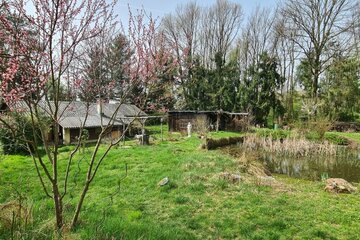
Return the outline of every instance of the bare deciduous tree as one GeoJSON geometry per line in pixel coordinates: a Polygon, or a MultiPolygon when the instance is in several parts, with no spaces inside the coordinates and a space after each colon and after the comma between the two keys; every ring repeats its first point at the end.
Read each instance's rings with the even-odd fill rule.
{"type": "Polygon", "coordinates": [[[178,6],[175,14],[170,14],[164,17],[162,24],[162,28],[165,35],[167,41],[169,45],[173,47],[174,56],[176,56],[178,65],[179,76],[178,78],[181,89],[182,96],[186,102],[187,94],[186,89],[184,88],[186,81],[190,78],[192,74],[193,56],[196,55],[198,48],[198,37],[200,17],[200,8],[195,2],[191,2],[183,6],[183,5],[178,6]]]}
{"type": "Polygon", "coordinates": [[[267,8],[263,8],[257,7],[254,12],[250,15],[246,25],[242,31],[241,42],[246,42],[246,46],[248,58],[251,59],[250,64],[255,64],[258,62],[260,55],[264,52],[268,52],[268,54],[273,55],[277,42],[276,35],[274,31],[274,27],[275,21],[277,15],[277,11],[267,8]]]}
{"type": "Polygon", "coordinates": [[[204,12],[202,19],[202,31],[201,38],[202,42],[201,46],[204,60],[203,60],[206,65],[211,66],[211,59],[213,59],[216,54],[220,54],[224,62],[234,40],[238,35],[241,25],[243,14],[242,9],[240,5],[236,3],[230,2],[227,0],[217,0],[214,6],[210,7],[208,10],[204,12]]]}
{"type": "Polygon", "coordinates": [[[286,19],[282,16],[278,17],[274,26],[274,29],[277,41],[276,54],[279,60],[279,64],[280,72],[282,76],[285,80],[284,85],[281,90],[281,93],[284,98],[286,108],[288,112],[288,118],[292,118],[294,114],[293,106],[294,96],[296,84],[294,73],[295,73],[296,61],[300,54],[299,49],[295,43],[295,42],[288,38],[287,36],[294,36],[295,34],[296,28],[286,28],[286,19]]]}
{"type": "Polygon", "coordinates": [[[282,13],[287,20],[289,28],[295,28],[297,31],[289,31],[296,34],[287,36],[302,50],[311,66],[312,80],[312,96],[314,99],[318,99],[319,82],[320,76],[325,69],[329,61],[333,57],[325,54],[333,45],[337,43],[343,48],[347,47],[348,38],[346,34],[353,25],[353,22],[351,18],[351,12],[354,6],[353,1],[345,0],[289,0],[284,2],[282,13]]]}

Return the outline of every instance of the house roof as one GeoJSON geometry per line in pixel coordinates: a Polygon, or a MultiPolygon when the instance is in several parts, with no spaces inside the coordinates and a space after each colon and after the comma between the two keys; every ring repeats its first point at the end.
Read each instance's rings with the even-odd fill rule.
{"type": "MultiPolygon", "coordinates": [[[[88,103],[77,101],[68,102],[66,101],[60,101],[58,111],[58,123],[64,128],[81,128],[83,125],[88,128],[93,127],[98,127],[104,125],[112,124],[115,126],[120,126],[129,124],[137,118],[143,118],[147,116],[144,112],[134,105],[130,104],[108,103],[102,103],[102,114],[98,114],[97,103],[88,103]],[[114,112],[117,111],[115,116],[113,117],[114,112]]],[[[41,110],[47,114],[53,116],[52,112],[55,108],[54,102],[40,101],[38,105],[41,110]]],[[[21,111],[29,111],[29,109],[25,102],[21,101],[22,102],[17,102],[15,106],[12,106],[12,109],[16,109],[21,111]]]]}

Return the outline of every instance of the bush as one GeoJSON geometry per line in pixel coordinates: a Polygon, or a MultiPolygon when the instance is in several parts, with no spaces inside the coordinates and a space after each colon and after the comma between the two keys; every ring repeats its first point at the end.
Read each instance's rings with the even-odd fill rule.
{"type": "Polygon", "coordinates": [[[309,123],[310,125],[310,129],[318,134],[321,140],[323,140],[326,132],[330,130],[333,124],[333,122],[325,118],[321,119],[319,119],[315,121],[309,123]]]}
{"type": "Polygon", "coordinates": [[[290,131],[279,129],[275,130],[269,129],[260,129],[255,133],[260,137],[267,138],[271,137],[273,139],[284,139],[290,137],[290,131]]]}
{"type": "Polygon", "coordinates": [[[342,112],[340,114],[339,112],[338,121],[347,122],[354,122],[356,119],[356,115],[352,114],[353,113],[342,112]]]}
{"type": "Polygon", "coordinates": [[[318,117],[318,119],[310,121],[310,120],[303,121],[295,123],[294,127],[298,130],[300,134],[306,137],[307,139],[312,140],[324,140],[325,133],[330,130],[333,124],[333,122],[327,118],[325,117],[318,117]]]}
{"type": "MultiPolygon", "coordinates": [[[[29,154],[29,150],[27,146],[27,141],[33,141],[34,137],[31,122],[27,117],[16,113],[12,113],[10,117],[11,117],[11,129],[8,127],[0,127],[0,140],[3,153],[8,155],[15,154],[22,154],[27,155],[29,154]]],[[[36,127],[37,130],[35,134],[38,143],[41,144],[42,142],[40,136],[41,136],[39,126],[36,127]]]]}
{"type": "Polygon", "coordinates": [[[215,149],[217,148],[227,146],[229,145],[233,145],[238,143],[242,143],[244,139],[244,137],[228,137],[230,138],[212,139],[210,138],[206,139],[206,143],[201,147],[209,150],[215,149]]]}

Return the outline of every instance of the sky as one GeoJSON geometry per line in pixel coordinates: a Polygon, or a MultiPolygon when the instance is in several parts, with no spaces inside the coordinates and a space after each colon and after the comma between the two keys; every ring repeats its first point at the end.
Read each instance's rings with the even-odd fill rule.
{"type": "MultiPolygon", "coordinates": [[[[167,14],[175,11],[177,6],[182,4],[186,4],[187,2],[191,2],[191,0],[118,0],[116,8],[116,12],[123,23],[127,22],[128,18],[128,9],[127,7],[129,3],[132,9],[139,9],[144,8],[148,13],[151,12],[154,17],[161,17],[167,14]]],[[[249,15],[257,6],[264,7],[275,7],[277,0],[231,0],[229,1],[238,3],[242,6],[245,17],[249,15]]],[[[203,6],[209,6],[214,4],[217,0],[197,0],[198,5],[203,6]]]]}

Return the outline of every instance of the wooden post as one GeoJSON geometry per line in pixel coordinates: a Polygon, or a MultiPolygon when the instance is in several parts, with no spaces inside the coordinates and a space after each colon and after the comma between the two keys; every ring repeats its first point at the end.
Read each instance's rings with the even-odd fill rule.
{"type": "Polygon", "coordinates": [[[141,141],[142,139],[141,144],[144,145],[145,145],[144,140],[144,135],[146,134],[145,129],[146,120],[148,119],[145,118],[141,119],[140,117],[140,121],[142,125],[142,137],[141,141]]]}
{"type": "Polygon", "coordinates": [[[220,131],[219,130],[220,120],[220,112],[217,112],[217,117],[216,128],[216,132],[220,131]]]}
{"type": "Polygon", "coordinates": [[[161,123],[161,141],[163,141],[163,118],[160,119],[161,123]]]}
{"type": "Polygon", "coordinates": [[[123,146],[125,146],[125,124],[122,125],[123,129],[122,136],[123,140],[122,138],[123,142],[123,146]]]}

